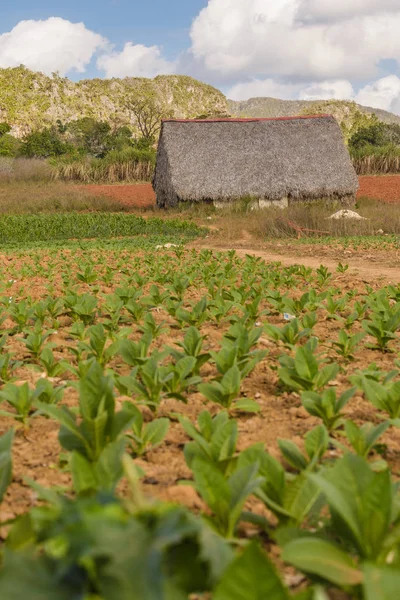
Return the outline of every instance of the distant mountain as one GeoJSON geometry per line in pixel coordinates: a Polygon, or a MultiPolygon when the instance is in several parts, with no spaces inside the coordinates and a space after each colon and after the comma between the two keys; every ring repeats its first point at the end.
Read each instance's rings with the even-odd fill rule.
{"type": "Polygon", "coordinates": [[[16,68],[0,69],[0,121],[7,121],[12,127],[12,133],[18,137],[22,137],[34,129],[56,124],[58,119],[64,123],[84,117],[91,117],[109,122],[117,126],[127,125],[136,128],[135,120],[128,107],[129,99],[141,97],[144,83],[166,104],[175,118],[193,118],[202,115],[227,114],[227,102],[225,96],[217,89],[187,76],[170,75],[157,77],[151,80],[139,78],[82,80],[76,83],[55,74],[50,77],[21,66],[16,68]]]}
{"type": "Polygon", "coordinates": [[[248,117],[271,118],[277,117],[327,113],[336,117],[342,127],[343,131],[348,134],[353,127],[356,128],[369,120],[375,115],[381,121],[391,124],[400,124],[400,117],[384,110],[366,107],[350,101],[327,100],[323,101],[281,100],[267,97],[253,98],[246,101],[238,101],[228,100],[228,109],[233,116],[242,117],[248,117]]]}

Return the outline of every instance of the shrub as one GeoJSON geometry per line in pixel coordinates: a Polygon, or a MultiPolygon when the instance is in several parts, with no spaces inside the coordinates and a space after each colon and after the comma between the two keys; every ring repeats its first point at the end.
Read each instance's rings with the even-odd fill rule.
{"type": "Polygon", "coordinates": [[[11,130],[11,128],[9,124],[5,122],[1,122],[0,125],[0,137],[4,136],[4,135],[9,133],[11,130]]]}
{"type": "Polygon", "coordinates": [[[56,128],[50,128],[39,131],[34,131],[25,138],[22,149],[22,153],[26,156],[32,158],[46,158],[60,156],[71,150],[71,146],[62,141],[59,133],[56,128]]]}
{"type": "Polygon", "coordinates": [[[1,135],[1,123],[0,126],[0,156],[11,157],[16,157],[21,153],[22,142],[8,133],[1,135]]]}

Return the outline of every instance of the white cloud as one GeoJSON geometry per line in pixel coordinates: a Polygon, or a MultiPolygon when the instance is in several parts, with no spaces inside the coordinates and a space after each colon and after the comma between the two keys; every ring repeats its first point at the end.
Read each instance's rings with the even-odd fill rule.
{"type": "Polygon", "coordinates": [[[250,98],[265,97],[270,97],[280,99],[291,99],[295,98],[301,89],[299,85],[280,83],[272,79],[255,80],[239,83],[230,88],[227,94],[228,98],[235,100],[246,100],[250,98]]]}
{"type": "Polygon", "coordinates": [[[399,11],[399,0],[302,0],[299,4],[297,14],[297,19],[312,22],[329,22],[353,17],[363,15],[372,15],[382,13],[386,11],[399,11]]]}
{"type": "Polygon", "coordinates": [[[238,83],[231,88],[227,94],[230,99],[237,100],[245,100],[256,97],[269,97],[281,99],[322,100],[336,99],[339,100],[350,100],[354,98],[354,90],[351,82],[344,80],[336,80],[303,84],[282,83],[273,79],[258,80],[260,79],[247,82],[238,83]]]}
{"type": "Polygon", "coordinates": [[[400,113],[400,78],[394,75],[391,75],[376,81],[366,86],[359,91],[356,97],[357,102],[364,105],[400,113]]]}
{"type": "Polygon", "coordinates": [[[0,67],[14,67],[23,64],[30,69],[43,72],[47,74],[58,70],[62,76],[73,70],[83,72],[97,50],[106,46],[107,42],[102,36],[87,29],[83,23],[72,23],[59,17],[52,17],[46,20],[35,21],[33,20],[21,21],[11,31],[0,35],[0,67]]]}
{"type": "Polygon", "coordinates": [[[400,4],[391,0],[381,0],[379,8],[375,0],[345,0],[322,0],[322,10],[318,8],[321,0],[221,0],[209,0],[208,4],[193,22],[191,32],[192,46],[191,50],[196,59],[204,64],[209,72],[219,72],[221,76],[256,77],[300,79],[312,81],[334,79],[366,80],[376,77],[379,72],[378,66],[381,60],[390,58],[400,61],[400,4]],[[306,14],[317,22],[301,22],[298,17],[306,14]],[[338,4],[333,14],[326,12],[330,6],[338,4]],[[327,22],[319,22],[323,17],[327,22]]]}
{"type": "Polygon", "coordinates": [[[149,47],[139,44],[135,45],[130,42],[125,44],[124,49],[120,52],[113,51],[107,54],[102,55],[98,58],[97,67],[105,72],[106,77],[125,77],[129,76],[136,77],[153,77],[159,74],[166,74],[174,72],[175,68],[175,63],[167,61],[161,55],[160,47],[154,46],[149,47]]]}
{"type": "Polygon", "coordinates": [[[351,100],[354,96],[354,90],[352,84],[346,80],[336,80],[332,81],[328,81],[313,83],[302,89],[298,97],[303,100],[328,100],[332,99],[341,100],[351,100]]]}

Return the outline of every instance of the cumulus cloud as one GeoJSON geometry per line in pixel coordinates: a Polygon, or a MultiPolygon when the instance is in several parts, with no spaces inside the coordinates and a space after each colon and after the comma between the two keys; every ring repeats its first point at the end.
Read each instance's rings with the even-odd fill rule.
{"type": "Polygon", "coordinates": [[[107,45],[107,40],[100,35],[86,28],[83,23],[74,23],[58,17],[52,17],[48,19],[36,21],[32,20],[21,21],[9,32],[0,35],[0,67],[14,67],[23,64],[30,69],[43,72],[47,74],[57,71],[63,76],[71,71],[83,72],[96,52],[107,45]]]}
{"type": "Polygon", "coordinates": [[[336,99],[337,100],[350,100],[354,98],[354,90],[350,81],[344,80],[336,80],[303,84],[295,84],[279,82],[273,79],[266,79],[264,80],[255,80],[248,82],[244,82],[234,85],[228,92],[228,97],[234,100],[245,100],[256,97],[269,97],[281,99],[322,100],[336,99]]]}
{"type": "Polygon", "coordinates": [[[293,81],[302,79],[311,81],[333,79],[371,79],[379,74],[378,66],[381,60],[390,58],[400,61],[400,4],[391,0],[374,0],[334,0],[245,0],[210,0],[194,21],[191,30],[192,46],[191,50],[196,59],[202,62],[210,72],[219,72],[222,76],[231,75],[263,78],[286,77],[293,81]],[[313,22],[300,20],[306,17],[313,22]],[[334,10],[331,5],[337,5],[334,10]]]}
{"type": "Polygon", "coordinates": [[[173,73],[175,69],[175,63],[167,61],[163,58],[159,47],[155,46],[148,47],[140,44],[135,45],[130,42],[126,44],[121,52],[114,51],[100,56],[97,62],[97,67],[101,70],[105,72],[106,77],[125,77],[129,76],[136,77],[153,77],[159,74],[166,74],[173,73]]]}
{"type": "Polygon", "coordinates": [[[296,98],[301,88],[299,85],[280,83],[272,79],[258,80],[258,79],[247,82],[238,83],[231,87],[227,94],[230,99],[239,101],[259,97],[270,97],[280,99],[292,99],[296,98]]]}
{"type": "Polygon", "coordinates": [[[360,90],[356,96],[356,101],[359,103],[364,105],[400,113],[400,78],[394,75],[391,75],[380,79],[366,86],[360,90]]]}
{"type": "Polygon", "coordinates": [[[370,15],[399,10],[399,0],[307,0],[302,0],[299,5],[296,17],[301,21],[314,22],[323,22],[327,23],[341,19],[345,19],[362,15],[370,15]]]}
{"type": "Polygon", "coordinates": [[[332,99],[339,100],[348,100],[353,98],[354,94],[354,90],[351,82],[344,80],[337,80],[333,81],[328,81],[313,83],[302,89],[298,97],[303,100],[328,100],[332,99]]]}

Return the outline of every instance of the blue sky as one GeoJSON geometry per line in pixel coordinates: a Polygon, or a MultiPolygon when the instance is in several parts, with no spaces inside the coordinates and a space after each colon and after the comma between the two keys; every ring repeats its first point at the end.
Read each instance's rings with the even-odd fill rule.
{"type": "Polygon", "coordinates": [[[88,28],[101,34],[109,39],[118,46],[122,46],[127,42],[131,41],[147,45],[158,45],[162,47],[167,58],[171,59],[189,47],[189,31],[193,20],[207,4],[207,0],[72,0],[68,1],[62,0],[16,0],[12,2],[5,0],[0,0],[0,24],[1,32],[9,31],[22,20],[45,20],[54,15],[73,22],[84,22],[88,28]]]}
{"type": "Polygon", "coordinates": [[[230,97],[241,100],[256,96],[269,96],[291,99],[347,99],[400,113],[400,0],[87,0],[53,1],[47,0],[0,0],[0,67],[12,67],[21,64],[49,74],[56,71],[71,78],[144,76],[151,77],[164,73],[188,74],[219,87],[230,97]]]}

